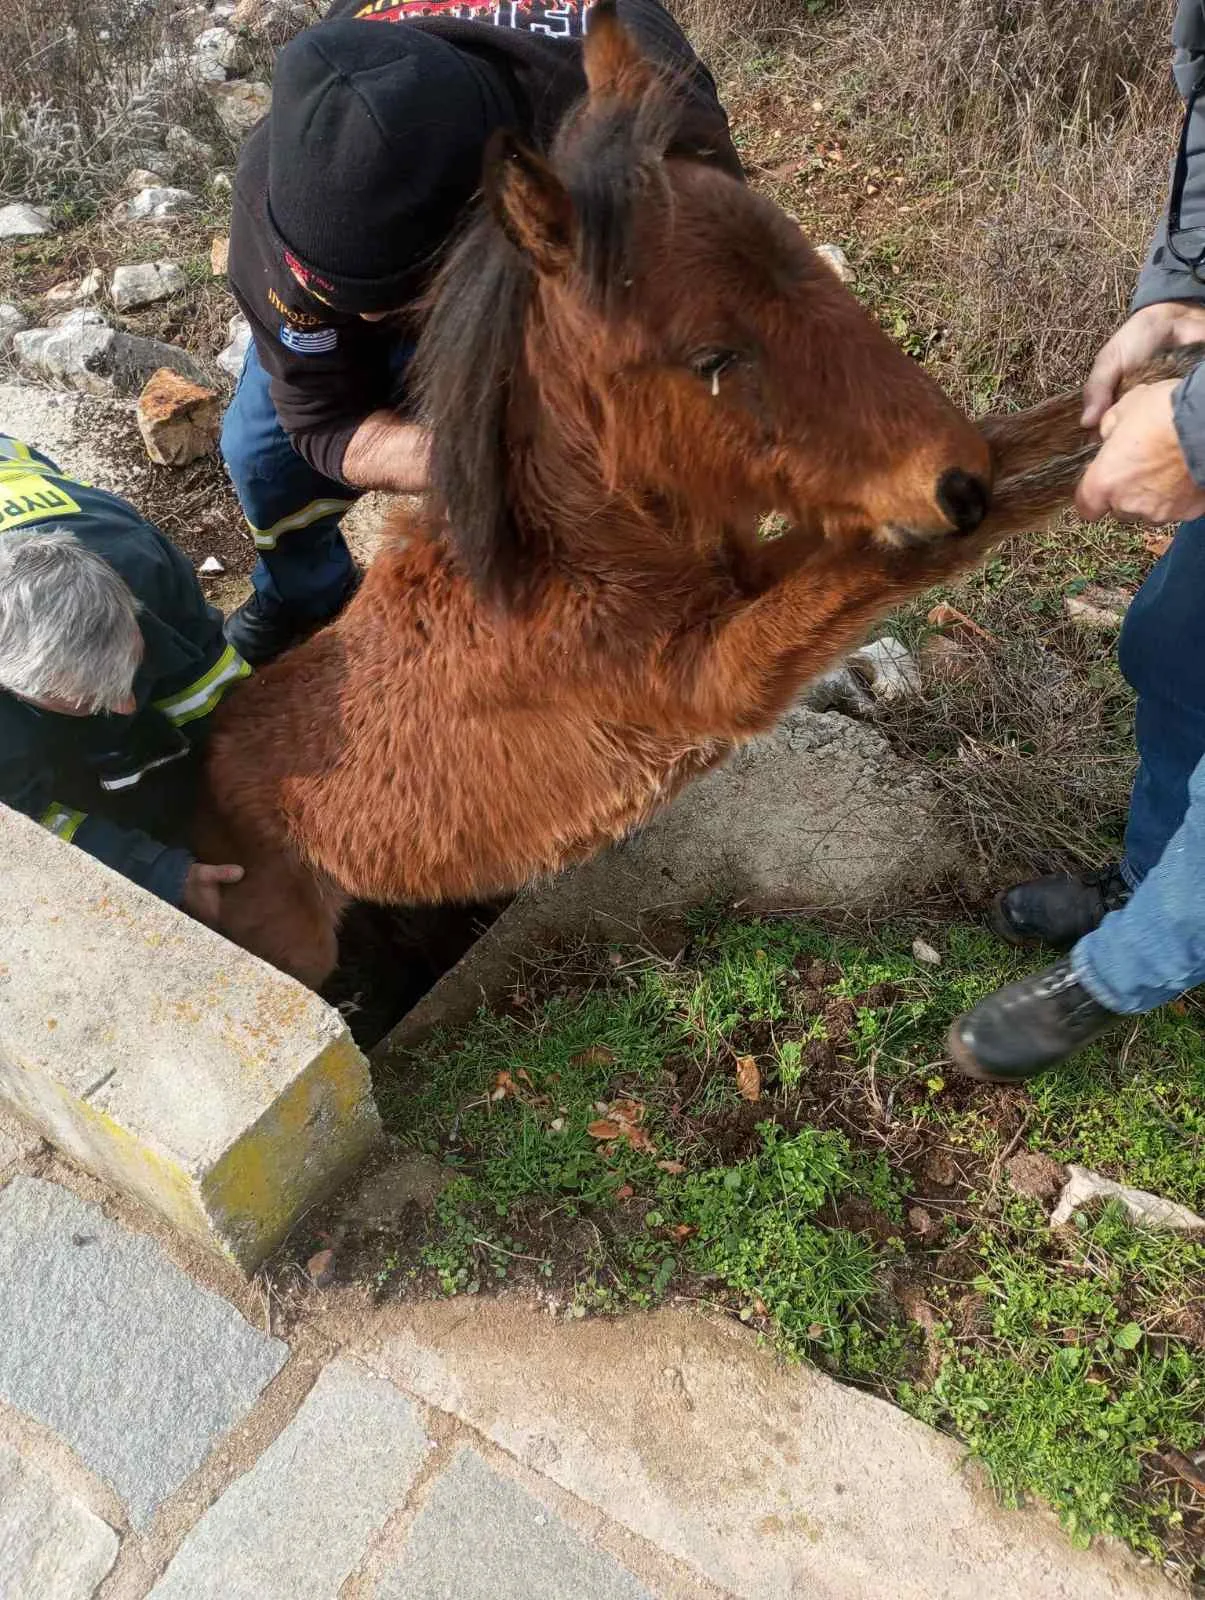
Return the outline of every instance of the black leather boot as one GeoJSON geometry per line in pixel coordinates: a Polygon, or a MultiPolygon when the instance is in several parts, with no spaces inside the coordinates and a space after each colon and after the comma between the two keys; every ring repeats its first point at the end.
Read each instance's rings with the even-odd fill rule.
{"type": "Polygon", "coordinates": [[[318,619],[300,616],[290,608],[264,600],[256,591],[226,618],[224,631],[227,642],[253,667],[264,665],[314,633],[345,608],[358,589],[363,579],[363,571],[356,567],[337,606],[328,616],[318,619]]]}
{"type": "Polygon", "coordinates": [[[973,1078],[998,1083],[1018,1082],[1036,1075],[1059,1063],[1126,1019],[1102,1007],[1077,980],[1069,960],[1062,959],[1047,969],[997,991],[955,1021],[948,1036],[948,1050],[960,1071],[973,1078]]]}
{"type": "Polygon", "coordinates": [[[1123,906],[1133,893],[1116,865],[1110,865],[1095,873],[1082,875],[1063,874],[1044,877],[1016,885],[997,896],[989,918],[995,933],[1014,945],[1044,944],[1056,949],[1070,949],[1081,938],[1098,927],[1108,913],[1123,906]]]}

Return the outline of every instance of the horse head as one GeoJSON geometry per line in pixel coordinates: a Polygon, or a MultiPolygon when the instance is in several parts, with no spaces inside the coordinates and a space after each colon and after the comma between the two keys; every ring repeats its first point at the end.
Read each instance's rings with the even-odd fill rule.
{"type": "Polygon", "coordinates": [[[796,224],[689,137],[677,85],[643,56],[608,2],[595,6],[584,54],[589,94],[563,127],[547,160],[508,134],[497,137],[486,158],[484,207],[448,260],[435,289],[420,349],[420,382],[434,438],[433,478],[447,511],[452,545],[482,592],[513,602],[554,562],[573,565],[620,520],[646,527],[648,539],[754,539],[761,518],[775,512],[827,541],[868,535],[891,546],[971,534],[987,511],[992,467],[986,442],[917,365],[897,348],[808,244],[796,224]]]}

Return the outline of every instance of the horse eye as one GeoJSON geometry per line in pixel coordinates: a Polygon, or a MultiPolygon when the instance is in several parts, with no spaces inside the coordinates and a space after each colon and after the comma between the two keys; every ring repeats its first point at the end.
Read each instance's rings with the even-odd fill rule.
{"type": "Polygon", "coordinates": [[[710,349],[698,353],[690,359],[689,365],[694,374],[705,381],[714,383],[724,374],[737,364],[741,358],[739,352],[722,349],[710,349]]]}

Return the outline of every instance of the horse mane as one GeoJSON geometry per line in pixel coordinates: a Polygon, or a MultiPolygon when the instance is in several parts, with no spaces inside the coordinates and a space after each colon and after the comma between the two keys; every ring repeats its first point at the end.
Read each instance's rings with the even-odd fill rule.
{"type": "MultiPolygon", "coordinates": [[[[542,533],[525,524],[511,494],[512,401],[531,381],[524,357],[526,326],[536,284],[535,268],[482,199],[437,277],[427,303],[415,366],[418,412],[432,436],[431,481],[436,500],[446,517],[448,543],[480,596],[512,611],[527,602],[547,572],[549,549],[542,533]]],[[[662,159],[673,150],[682,105],[673,80],[655,72],[637,107],[614,98],[571,110],[553,146],[552,165],[574,205],[576,264],[591,302],[605,311],[621,301],[627,289],[636,206],[663,177],[662,159]]],[[[499,154],[492,149],[486,163],[487,173],[499,154]]],[[[705,160],[705,151],[682,149],[705,160]]]]}

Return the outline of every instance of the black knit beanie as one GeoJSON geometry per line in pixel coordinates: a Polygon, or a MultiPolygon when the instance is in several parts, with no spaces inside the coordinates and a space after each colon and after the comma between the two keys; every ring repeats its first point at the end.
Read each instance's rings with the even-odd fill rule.
{"type": "Polygon", "coordinates": [[[349,19],[322,23],[298,35],[278,56],[269,124],[268,215],[280,242],[321,296],[340,311],[380,313],[404,307],[421,289],[432,262],[447,241],[468,201],[480,187],[484,146],[494,128],[517,123],[517,110],[506,78],[488,64],[425,31],[407,25],[349,19]]]}

